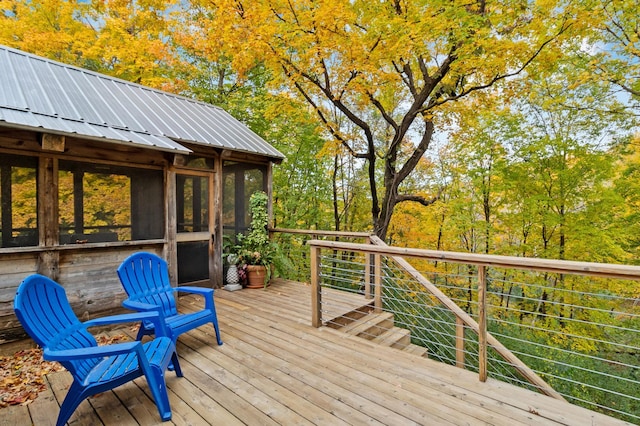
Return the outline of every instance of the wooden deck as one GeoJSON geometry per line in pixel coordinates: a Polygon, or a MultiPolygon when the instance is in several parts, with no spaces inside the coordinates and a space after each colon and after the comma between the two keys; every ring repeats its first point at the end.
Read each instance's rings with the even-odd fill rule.
{"type": "MultiPolygon", "coordinates": [[[[266,290],[216,291],[216,304],[224,345],[216,346],[212,326],[207,326],[180,337],[178,349],[185,378],[177,378],[171,371],[166,374],[173,415],[170,425],[308,425],[376,424],[395,425],[476,425],[483,424],[508,425],[609,425],[626,424],[612,418],[497,381],[479,382],[476,374],[395,349],[384,347],[327,327],[316,329],[310,326],[310,287],[298,283],[276,282],[266,290]]],[[[150,425],[162,423],[143,378],[83,402],[70,421],[70,425],[150,425]]],[[[28,406],[14,406],[0,410],[0,425],[55,424],[59,405],[71,380],[67,372],[48,375],[49,389],[28,406]]],[[[182,298],[181,309],[187,309],[198,300],[182,298]]]]}

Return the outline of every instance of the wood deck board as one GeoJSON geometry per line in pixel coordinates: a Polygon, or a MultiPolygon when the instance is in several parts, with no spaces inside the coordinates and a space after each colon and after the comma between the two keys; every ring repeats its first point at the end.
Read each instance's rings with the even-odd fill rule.
{"type": "MultiPolygon", "coordinates": [[[[572,425],[616,425],[625,423],[582,408],[491,379],[484,383],[479,382],[476,374],[324,327],[317,329],[310,326],[310,286],[280,280],[266,290],[216,291],[216,306],[224,344],[217,347],[213,329],[209,324],[180,337],[178,347],[184,378],[178,378],[172,371],[165,374],[173,416],[166,424],[187,425],[288,425],[293,424],[340,425],[344,424],[399,425],[419,424],[572,425]]],[[[83,402],[70,420],[69,425],[162,424],[144,377],[132,382],[83,402]]],[[[32,404],[22,407],[11,407],[0,410],[0,424],[52,424],[71,380],[69,373],[59,372],[48,376],[49,388],[32,404]]],[[[339,307],[335,310],[347,312],[362,302],[362,296],[333,294],[323,294],[328,305],[339,307]]],[[[196,298],[181,298],[180,310],[196,309],[202,303],[196,298]]],[[[131,329],[120,330],[132,336],[131,329]]]]}
{"type": "MultiPolygon", "coordinates": [[[[296,339],[306,340],[304,336],[278,330],[276,324],[266,334],[261,327],[257,333],[250,323],[244,323],[243,336],[254,334],[254,338],[250,343],[251,347],[256,347],[268,351],[270,347],[274,347],[273,354],[285,359],[286,365],[304,365],[306,359],[317,368],[312,374],[328,377],[329,373],[336,383],[346,387],[345,391],[355,393],[364,385],[369,389],[365,397],[371,402],[387,408],[398,415],[397,421],[408,419],[422,424],[426,421],[447,421],[453,423],[466,424],[473,420],[480,420],[473,406],[469,412],[460,409],[458,396],[450,397],[447,405],[442,402],[443,396],[436,392],[425,395],[426,389],[423,384],[415,384],[408,380],[402,381],[395,370],[403,368],[402,364],[398,365],[395,359],[385,361],[386,365],[361,368],[340,365],[343,354],[354,350],[354,345],[359,345],[359,341],[352,341],[342,346],[332,344],[331,339],[316,345],[316,339],[312,342],[305,342],[305,347],[297,348],[296,354],[286,354],[287,348],[291,348],[296,339]],[[397,388],[407,392],[403,397],[406,408],[398,406],[395,402],[397,388]],[[441,404],[434,406],[431,397],[441,397],[441,404]]],[[[481,412],[480,416],[483,421],[495,424],[514,424],[513,415],[501,419],[490,414],[484,417],[481,412]]],[[[366,363],[367,355],[370,351],[368,345],[364,345],[361,363],[366,363]]],[[[238,316],[230,325],[237,327],[243,323],[243,319],[238,316]]],[[[304,334],[309,330],[300,330],[296,333],[304,334]]],[[[484,401],[485,405],[491,401],[484,401]]],[[[262,320],[269,322],[268,318],[262,320]]],[[[389,354],[393,357],[395,352],[389,354]]]]}

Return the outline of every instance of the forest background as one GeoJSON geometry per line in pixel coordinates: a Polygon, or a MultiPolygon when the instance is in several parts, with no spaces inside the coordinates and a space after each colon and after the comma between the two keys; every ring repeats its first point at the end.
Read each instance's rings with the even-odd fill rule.
{"type": "Polygon", "coordinates": [[[287,159],[274,170],[274,225],[287,228],[372,231],[392,244],[421,248],[619,263],[640,264],[640,135],[637,128],[640,109],[640,23],[637,0],[595,1],[538,0],[469,1],[253,0],[0,0],[0,43],[12,47],[138,83],[206,101],[224,108],[284,153],[287,159]]]}

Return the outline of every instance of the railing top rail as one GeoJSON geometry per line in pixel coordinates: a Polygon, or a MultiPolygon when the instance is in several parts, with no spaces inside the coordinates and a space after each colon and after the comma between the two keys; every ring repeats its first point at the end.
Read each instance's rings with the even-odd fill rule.
{"type": "Polygon", "coordinates": [[[356,232],[338,231],[320,230],[298,229],[276,228],[270,228],[269,231],[272,232],[298,234],[316,236],[340,237],[363,238],[368,238],[373,234],[365,232],[356,232]]]}
{"type": "Polygon", "coordinates": [[[573,261],[522,257],[455,252],[388,246],[318,240],[309,240],[308,244],[313,247],[355,251],[392,256],[401,256],[419,258],[435,261],[440,261],[497,267],[543,271],[560,273],[640,280],[640,266],[573,261]]]}

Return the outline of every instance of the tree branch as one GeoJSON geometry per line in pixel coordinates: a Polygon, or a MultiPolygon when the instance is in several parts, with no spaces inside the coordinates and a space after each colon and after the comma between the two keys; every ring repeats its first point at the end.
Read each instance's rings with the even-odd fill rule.
{"type": "MultiPolygon", "coordinates": [[[[334,128],[330,121],[326,118],[323,112],[304,89],[297,81],[293,81],[294,85],[298,91],[312,107],[316,112],[322,122],[330,133],[353,157],[365,159],[368,158],[368,154],[357,153],[349,144],[347,140],[342,137],[338,130],[334,128]]],[[[283,70],[288,77],[291,78],[291,72],[283,65],[283,70]]]]}
{"type": "Polygon", "coordinates": [[[435,99],[423,108],[422,108],[420,112],[425,112],[437,106],[443,105],[448,102],[456,100],[466,96],[473,92],[485,89],[492,86],[499,81],[518,75],[524,71],[539,55],[545,47],[566,31],[572,24],[565,26],[563,25],[561,29],[553,36],[543,42],[529,58],[516,70],[512,72],[494,76],[490,81],[484,84],[473,86],[465,90],[458,94],[453,94],[439,101],[435,99]]]}
{"type": "Polygon", "coordinates": [[[433,122],[429,120],[425,120],[425,131],[420,142],[408,160],[405,163],[397,174],[396,179],[398,185],[413,171],[424,154],[430,145],[430,144],[434,130],[434,126],[433,122]]]}
{"type": "Polygon", "coordinates": [[[396,199],[397,203],[406,202],[416,202],[424,206],[429,206],[439,200],[441,195],[441,189],[436,196],[430,198],[426,198],[422,196],[417,195],[399,194],[396,199]]]}
{"type": "Polygon", "coordinates": [[[383,105],[375,98],[371,92],[367,91],[367,96],[368,94],[369,99],[378,110],[381,114],[384,119],[394,130],[397,134],[398,127],[398,123],[386,112],[386,110],[383,105]]]}

